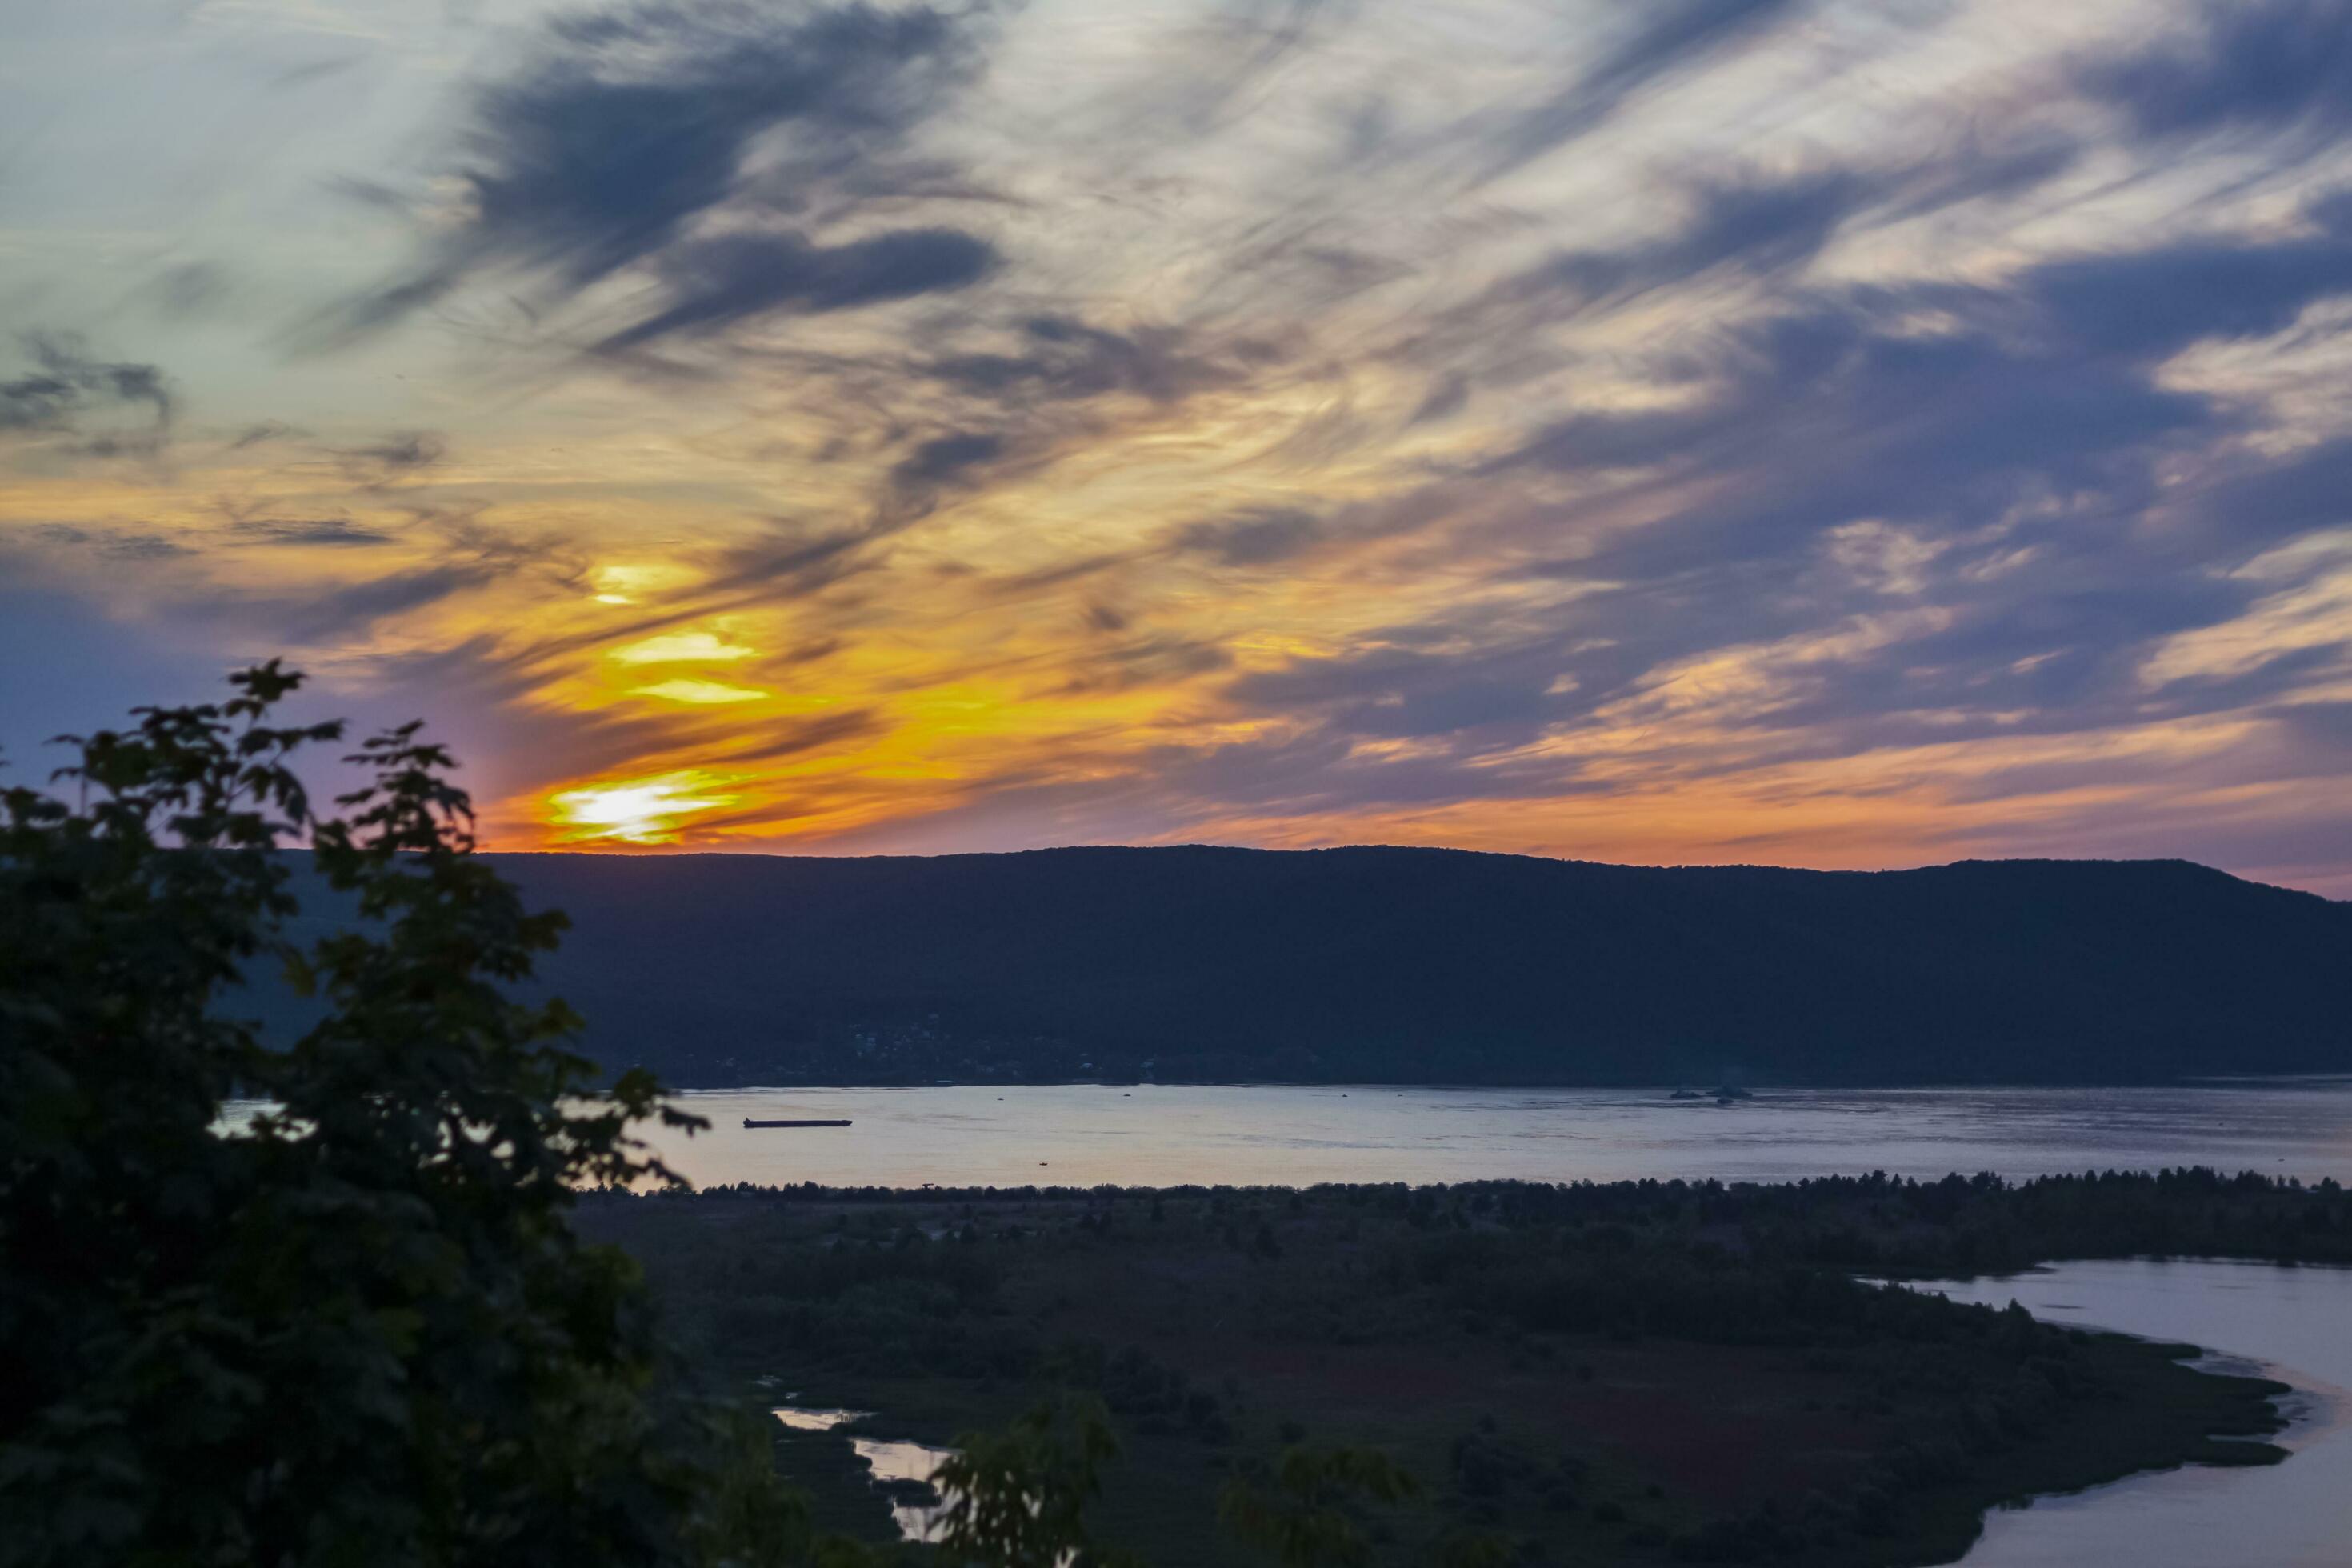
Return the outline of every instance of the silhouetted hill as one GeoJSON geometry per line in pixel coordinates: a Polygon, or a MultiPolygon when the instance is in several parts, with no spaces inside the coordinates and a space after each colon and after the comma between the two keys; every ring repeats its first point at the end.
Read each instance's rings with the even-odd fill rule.
{"type": "Polygon", "coordinates": [[[590,1020],[589,1048],[610,1067],[643,1062],[680,1086],[1124,1077],[1507,1083],[2134,1081],[2200,1074],[2352,1070],[2352,907],[2180,862],[1971,862],[1898,873],[1832,873],[1757,868],[1644,868],[1434,849],[1364,847],[1294,853],[1211,847],[1101,848],[925,858],[505,855],[491,857],[537,902],[568,910],[575,928],[543,972],[590,1020]]]}

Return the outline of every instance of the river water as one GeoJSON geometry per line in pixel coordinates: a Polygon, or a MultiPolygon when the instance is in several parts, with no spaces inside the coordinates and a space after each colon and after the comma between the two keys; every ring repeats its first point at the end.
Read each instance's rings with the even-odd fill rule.
{"type": "MultiPolygon", "coordinates": [[[[1769,1182],[1876,1170],[1923,1178],[1990,1170],[2009,1175],[2193,1165],[2352,1181],[2352,1082],[2278,1082],[2124,1089],[1765,1090],[1733,1105],[1667,1100],[1664,1091],[1136,1086],[731,1091],[684,1097],[714,1128],[690,1140],[665,1139],[667,1154],[698,1184],[983,1184],[1428,1183],[1504,1177],[1558,1181],[1676,1177],[1769,1182]],[[745,1118],[849,1118],[843,1129],[743,1130],[745,1118]]],[[[2352,1556],[2352,1270],[2210,1262],[2103,1261],[1931,1287],[1999,1306],[2014,1298],[2041,1318],[2200,1344],[2222,1363],[2294,1384],[2286,1464],[2268,1468],[2187,1468],[1993,1513],[1966,1568],[2346,1568],[2352,1556]]],[[[877,1473],[922,1473],[936,1454],[869,1454],[877,1473]]],[[[919,1535],[927,1516],[907,1506],[901,1527],[919,1535]]]]}
{"type": "Polygon", "coordinates": [[[2013,1299],[2045,1321],[2112,1329],[2201,1345],[2227,1370],[2255,1372],[2292,1384],[2298,1392],[2282,1403],[2294,1424],[2276,1440],[2293,1451],[2284,1464],[2263,1468],[2198,1467],[2151,1474],[1989,1515],[1983,1537],[1964,1561],[1968,1568],[2343,1568],[2352,1558],[2352,1269],[2210,1261],[2074,1261],[2013,1277],[1927,1286],[1959,1299],[2002,1306],[2013,1299]]]}
{"type": "MultiPolygon", "coordinates": [[[[1989,1171],[2009,1175],[2190,1165],[2352,1182],[2352,1080],[2272,1081],[2166,1088],[1763,1090],[1736,1104],[1670,1100],[1664,1090],[1516,1090],[1370,1087],[1080,1086],[710,1091],[680,1097],[714,1126],[693,1138],[660,1134],[661,1152],[697,1184],[982,1185],[1134,1185],[1708,1178],[1769,1182],[1878,1170],[1924,1179],[1989,1171]],[[849,1119],[845,1129],[745,1130],[745,1119],[849,1119]]],[[[2352,1563],[2352,1270],[2210,1262],[2072,1262],[2023,1276],[1938,1285],[1954,1296],[2001,1305],[2014,1297],[2039,1317],[2195,1343],[2294,1385],[2287,1463],[2269,1469],[2189,1468],[1994,1513],[1967,1568],[2342,1568],[2352,1563]]],[[[879,1442],[865,1456],[879,1475],[925,1475],[938,1454],[879,1442]]],[[[929,1516],[912,1503],[900,1508],[902,1528],[920,1535],[929,1516]]]]}
{"type": "Polygon", "coordinates": [[[1445,1183],[1506,1177],[1549,1181],[1696,1178],[1769,1182],[1877,1170],[1922,1178],[1990,1171],[2012,1176],[2190,1164],[2352,1181],[2352,1081],[2296,1081],[2178,1088],[1762,1090],[1735,1104],[1669,1100],[1664,1089],[1497,1090],[1351,1086],[1066,1086],[740,1090],[686,1093],[680,1101],[714,1124],[691,1139],[662,1134],[663,1153],[697,1184],[1026,1185],[1309,1184],[1323,1182],[1445,1183]],[[848,1128],[744,1130],[745,1119],[850,1119],[848,1128]]]}
{"type": "MultiPolygon", "coordinates": [[[[2292,1425],[2273,1440],[2291,1450],[2291,1459],[2275,1468],[2194,1468],[2146,1474],[2080,1493],[2048,1497],[1988,1515],[1983,1535],[1964,1559],[1964,1568],[2332,1568],[2352,1563],[2352,1269],[2210,1261],[2101,1260],[2065,1263],[2021,1275],[1922,1284],[1919,1288],[2000,1308],[2014,1299],[2044,1321],[2121,1331],[2209,1347],[2203,1365],[2287,1382],[2296,1391],[2280,1402],[2292,1425]]],[[[927,1479],[951,1450],[857,1436],[854,1446],[878,1480],[927,1479]]],[[[919,1501],[895,1500],[892,1510],[905,1539],[931,1539],[940,1510],[919,1501]]],[[[859,1418],[859,1412],[785,1406],[774,1412],[787,1425],[822,1430],[859,1418]]]]}

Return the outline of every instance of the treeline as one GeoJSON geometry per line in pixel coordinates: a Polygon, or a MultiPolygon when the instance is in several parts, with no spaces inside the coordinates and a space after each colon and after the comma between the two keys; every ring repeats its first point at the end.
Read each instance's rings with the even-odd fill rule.
{"type": "Polygon", "coordinates": [[[1115,1185],[922,1188],[734,1183],[689,1193],[612,1191],[593,1194],[591,1202],[756,1202],[835,1205],[903,1205],[910,1201],[962,1205],[1075,1205],[1105,1212],[1177,1202],[1273,1209],[1310,1201],[1389,1215],[1417,1226],[1580,1226],[1591,1249],[1604,1253],[1622,1241],[1627,1226],[1672,1234],[1700,1251],[1734,1243],[1752,1258],[1913,1276],[2011,1272],[2052,1259],[2158,1256],[2233,1258],[2275,1262],[2352,1264],[2352,1194],[2332,1177],[2315,1182],[2195,1166],[2148,1173],[2112,1171],[2012,1179],[1989,1173],[1923,1181],[1879,1173],[1767,1184],[1653,1179],[1615,1183],[1326,1184],[1306,1188],[1188,1184],[1151,1189],[1115,1185]]]}

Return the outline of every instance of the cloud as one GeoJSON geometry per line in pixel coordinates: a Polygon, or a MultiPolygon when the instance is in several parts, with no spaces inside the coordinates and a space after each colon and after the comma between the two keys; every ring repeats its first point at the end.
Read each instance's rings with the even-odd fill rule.
{"type": "Polygon", "coordinates": [[[259,545],[304,548],[341,548],[373,546],[394,542],[396,536],[342,518],[317,519],[240,519],[230,525],[239,542],[259,545]]]}
{"type": "Polygon", "coordinates": [[[463,777],[482,807],[558,781],[592,775],[678,745],[709,745],[715,740],[692,714],[674,708],[587,710],[551,702],[541,693],[548,668],[543,650],[531,643],[484,635],[372,657],[362,669],[338,669],[329,678],[339,685],[341,706],[354,713],[354,731],[365,732],[428,714],[430,733],[449,742],[466,768],[463,777]]]}
{"type": "Polygon", "coordinates": [[[168,437],[175,405],[163,371],[152,363],[100,361],[76,337],[44,332],[26,333],[20,342],[33,367],[12,379],[0,381],[0,436],[81,435],[83,448],[100,456],[156,448],[168,437]],[[145,410],[149,422],[142,429],[88,431],[88,417],[127,409],[145,410]]]}
{"type": "Polygon", "coordinates": [[[1230,682],[1225,695],[1247,710],[1405,749],[1363,753],[1315,809],[1389,797],[1388,769],[1452,771],[1457,795],[1579,788],[1572,735],[1609,751],[1621,726],[1681,725],[1689,765],[1719,772],[1853,756],[1874,749],[2095,731],[2239,711],[2294,690],[2337,656],[2327,639],[2214,680],[2151,691],[2139,674],[2150,651],[2199,628],[2231,626],[2274,587],[2235,577],[2233,564],[2266,543],[2352,522],[2352,439],[2317,442],[2284,456],[2246,446],[2263,413],[2224,393],[2181,384],[2172,363],[2193,344],[2274,335],[2352,285],[2338,212],[2324,205],[2272,237],[2178,240],[2046,260],[1989,288],[1805,286],[1788,289],[1750,321],[1676,348],[1659,366],[1670,402],[1557,419],[1469,472],[1470,495],[1521,498],[1495,507],[1485,549],[1528,549],[1506,578],[1570,585],[1575,596],[1549,613],[1446,610],[1230,682]],[[1559,742],[1506,761],[1538,733],[1559,742]]]}
{"type": "Polygon", "coordinates": [[[2315,216],[2327,226],[2315,236],[2279,240],[2197,239],[2142,251],[2059,261],[2033,268],[2019,279],[2019,292],[2084,352],[2162,359],[2201,339],[2265,337],[2287,328],[2310,304],[2352,291],[2352,209],[2322,208],[2315,216]]]}
{"type": "Polygon", "coordinates": [[[584,591],[584,567],[572,545],[557,534],[498,526],[467,510],[416,509],[413,529],[439,542],[437,559],[320,589],[297,600],[281,594],[258,594],[247,600],[227,600],[223,606],[246,622],[267,622],[299,645],[330,647],[364,642],[379,626],[494,586],[553,588],[573,596],[584,591]]]}
{"type": "MultiPolygon", "coordinates": [[[[2072,141],[2028,128],[2003,138],[1969,134],[1926,156],[1870,163],[1820,162],[1794,171],[1734,166],[1667,185],[1662,193],[1678,220],[1654,237],[1611,247],[1566,249],[1496,281],[1410,335],[1391,352],[1407,360],[1445,363],[1470,355],[1524,353],[1528,333],[1585,316],[1620,310],[1715,274],[1736,274],[1764,284],[1801,278],[1845,231],[1900,224],[1987,196],[2015,195],[2042,185],[2072,166],[2080,150],[2072,141]]],[[[1467,380],[1457,371],[1431,394],[1414,421],[1444,416],[1466,402],[1467,380]]]]}
{"type": "Polygon", "coordinates": [[[1492,287],[1482,298],[1440,324],[1436,335],[1508,333],[1513,325],[1552,320],[1606,302],[1620,303],[1731,262],[1758,273],[1792,268],[1810,262],[1827,246],[1839,226],[1885,188],[1882,182],[1848,168],[1829,168],[1800,175],[1712,181],[1686,192],[1686,218],[1675,231],[1655,241],[1611,250],[1577,250],[1559,254],[1492,287]]]}
{"type": "Polygon", "coordinates": [[[1003,456],[1007,447],[1003,436],[985,432],[959,432],[925,440],[891,468],[892,478],[900,487],[911,489],[928,489],[950,482],[1003,456]]]}
{"type": "Polygon", "coordinates": [[[1012,402],[1087,400],[1125,393],[1163,406],[1239,379],[1246,373],[1229,354],[1196,351],[1181,330],[1160,325],[1116,332],[1064,314],[1041,314],[1022,321],[1014,351],[973,353],[935,359],[922,367],[931,377],[976,395],[1012,402]]]}
{"type": "Polygon", "coordinates": [[[184,542],[156,533],[89,529],[68,524],[44,524],[29,530],[32,537],[49,547],[82,551],[113,561],[148,561],[186,556],[194,553],[184,542]]]}
{"type": "Polygon", "coordinates": [[[1320,712],[1328,722],[1349,733],[1387,737],[1443,736],[1466,730],[1488,731],[1490,739],[1524,740],[1556,710],[1546,699],[1557,673],[1555,650],[1540,644],[1483,652],[1474,657],[1389,646],[1342,656],[1299,660],[1285,669],[1244,676],[1228,686],[1227,695],[1249,707],[1277,711],[1306,710],[1320,712]]]}
{"type": "Polygon", "coordinates": [[[872,708],[860,708],[790,721],[753,731],[749,744],[727,749],[723,759],[731,766],[775,761],[885,734],[890,727],[879,710],[872,708]]]}
{"type": "Polygon", "coordinates": [[[1311,513],[1294,509],[1261,509],[1222,519],[1186,525],[1176,536],[1181,549],[1208,555],[1228,566],[1262,566],[1286,560],[1311,547],[1324,537],[1323,522],[1311,513]]]}
{"type": "Polygon", "coordinates": [[[160,314],[167,318],[185,320],[205,316],[221,309],[233,291],[227,271],[218,264],[207,261],[187,261],[163,268],[141,290],[141,295],[160,314]]]}
{"type": "Polygon", "coordinates": [[[701,587],[705,596],[628,627],[630,636],[698,617],[716,606],[779,603],[806,596],[858,570],[855,552],[878,536],[872,523],[812,527],[803,523],[779,522],[715,554],[715,571],[701,587]]]}
{"type": "Polygon", "coordinates": [[[271,420],[248,425],[227,443],[229,451],[240,451],[267,443],[299,437],[306,434],[299,427],[280,421],[271,420]]]}
{"type": "MultiPolygon", "coordinates": [[[[2341,593],[2315,542],[2352,525],[2352,199],[2341,5],[2061,5],[2024,28],[1991,0],[1671,0],[1624,5],[1498,0],[1439,26],[1411,7],[1215,0],[1110,22],[1077,8],[568,0],[512,27],[410,40],[415,60],[478,47],[462,75],[382,73],[383,123],[422,128],[427,84],[445,124],[320,153],[381,175],[322,225],[169,235],[96,286],[17,292],[145,322],[159,361],[203,367],[205,435],[163,464],[100,472],[50,459],[190,419],[173,388],[79,347],[0,385],[16,509],[71,533],[19,528],[10,564],[103,600],[110,616],[256,647],[297,632],[354,688],[459,717],[510,796],[499,832],[527,842],[549,789],[731,771],[698,839],[953,848],[1070,837],[1437,837],[1546,851],[1899,858],[1941,848],[2208,843],[2277,864],[2349,832],[2343,806],[2309,804],[2343,755],[2341,593]],[[389,231],[414,250],[324,333],[385,332],[365,353],[262,377],[228,343],[267,279],[361,278],[389,231]],[[608,652],[642,641],[728,650],[726,702],[663,700],[608,652]]],[[[84,253],[53,223],[4,258],[84,253]]],[[[238,212],[265,226],[292,208],[237,184],[238,212]]]]}
{"type": "Polygon", "coordinates": [[[658,265],[673,300],[667,308],[604,340],[598,347],[607,353],[629,349],[671,333],[709,333],[747,318],[772,312],[823,313],[968,287],[986,275],[996,263],[995,251],[985,241],[955,229],[903,230],[835,247],[814,246],[794,235],[734,235],[675,247],[658,265]]]}
{"type": "Polygon", "coordinates": [[[973,15],[852,5],[797,13],[778,7],[683,0],[619,7],[557,19],[535,38],[530,58],[476,93],[454,173],[470,193],[467,216],[442,235],[416,272],[347,306],[335,329],[345,335],[381,329],[436,300],[484,268],[517,269],[559,300],[622,271],[657,262],[678,295],[671,311],[620,333],[621,344],[796,300],[828,300],[830,309],[913,291],[909,280],[943,263],[938,237],[902,237],[876,249],[793,250],[798,242],[695,237],[694,226],[747,195],[755,149],[780,134],[816,159],[794,195],[805,204],[828,184],[827,162],[874,173],[866,154],[882,152],[940,107],[974,64],[973,15]],[[845,270],[859,262],[896,270],[897,287],[862,294],[845,270]]]}
{"type": "Polygon", "coordinates": [[[1579,72],[1570,85],[1531,108],[1515,114],[1492,134],[1484,173],[1488,179],[1509,173],[1599,128],[1637,95],[1688,70],[1723,47],[1763,31],[1798,8],[1798,0],[1654,0],[1620,14],[1639,20],[1579,72]]]}
{"type": "Polygon", "coordinates": [[[373,443],[332,449],[334,458],[348,478],[369,488],[381,488],[396,479],[438,465],[446,454],[446,440],[435,431],[406,431],[394,434],[373,443]]]}
{"type": "Polygon", "coordinates": [[[1592,568],[1599,575],[1628,566],[1643,574],[1705,551],[1770,555],[1800,535],[1864,518],[1917,518],[1947,529],[1987,522],[2038,493],[2126,488],[2168,439],[2221,430],[2227,416],[2206,397],[2157,385],[2144,369],[2003,331],[2001,300],[1982,300],[1983,322],[1925,335],[1907,330],[1910,300],[1824,297],[1728,335],[1709,392],[1668,409],[1582,414],[1554,423],[1487,467],[1489,474],[1517,466],[1660,487],[1740,477],[1740,484],[1606,549],[1592,568]]]}
{"type": "Polygon", "coordinates": [[[284,633],[302,644],[346,641],[361,637],[380,620],[404,615],[490,584],[499,575],[495,568],[482,561],[442,563],[397,572],[327,592],[286,616],[284,633]]]}
{"type": "Polygon", "coordinates": [[[2190,26],[2152,47],[2083,63],[2077,78],[2089,93],[2116,107],[2142,136],[2162,140],[2223,131],[2274,133],[2297,129],[2323,134],[2352,127],[2352,13],[2336,0],[2208,0],[2190,26]]]}

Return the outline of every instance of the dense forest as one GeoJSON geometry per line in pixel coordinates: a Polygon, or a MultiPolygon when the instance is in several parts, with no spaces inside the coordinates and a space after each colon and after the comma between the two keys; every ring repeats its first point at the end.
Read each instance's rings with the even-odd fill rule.
{"type": "Polygon", "coordinates": [[[1107,1406],[1128,1457],[1106,1476],[1101,1537],[1156,1562],[1241,1564],[1255,1559],[1215,1522],[1218,1498],[1263,1492],[1297,1453],[1372,1452],[1419,1482],[1411,1500],[1339,1508],[1379,1563],[1438,1562],[1472,1541],[1527,1563],[1764,1562],[1866,1566],[1949,1560],[1973,1538],[1984,1508],[2027,1491],[2076,1487],[2155,1465],[2274,1461],[2278,1448],[2214,1436],[2270,1431],[2274,1384],[2188,1371],[2175,1348],[2072,1331],[1869,1279],[1868,1275],[2007,1270],[2057,1257],[2198,1253],[2282,1260],[2352,1260],[2352,1200],[2339,1188],[2194,1170],[2037,1180],[1843,1178],[1771,1186],[1675,1182],[1246,1188],[932,1190],[732,1187],[694,1194],[594,1194],[577,1216],[584,1234],[626,1246],[702,1360],[782,1402],[871,1413],[832,1432],[777,1429],[778,1463],[835,1526],[885,1543],[894,1536],[885,1497],[851,1456],[854,1436],[952,1443],[1046,1399],[1088,1397],[1107,1406]]]}
{"type": "Polygon", "coordinates": [[[566,910],[573,928],[541,973],[589,1022],[586,1048],[611,1068],[643,1064],[675,1086],[1109,1079],[1504,1083],[2152,1081],[2185,1075],[2352,1070],[2352,1014],[2342,1005],[2342,976],[2352,964],[2352,907],[2179,862],[1973,862],[1899,873],[1830,873],[1753,868],[1643,868],[1433,849],[1365,848],[1295,852],[1174,847],[927,858],[485,856],[534,903],[566,910]]]}

